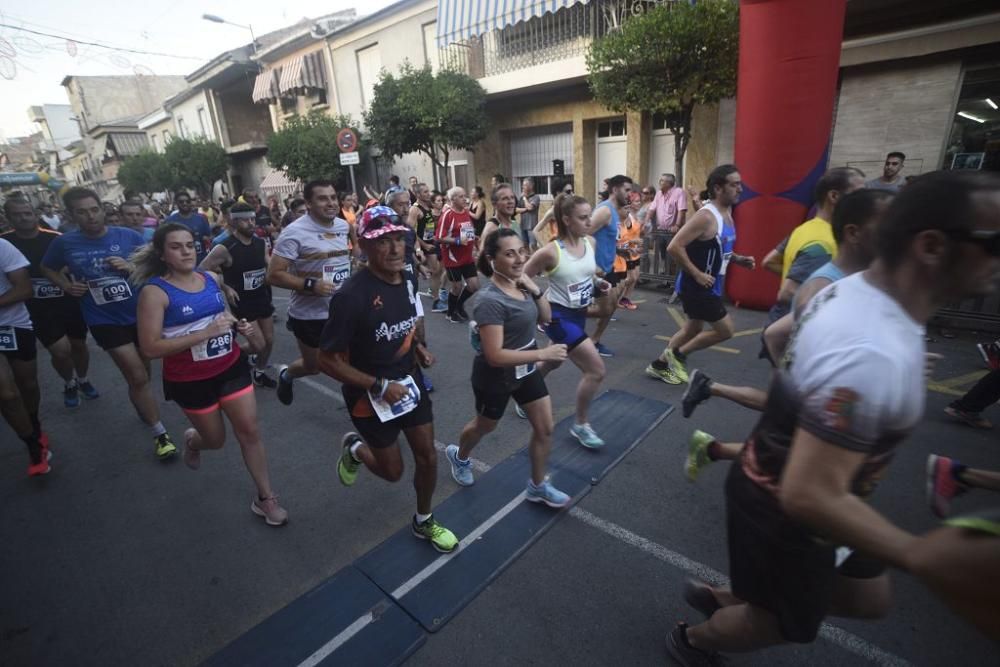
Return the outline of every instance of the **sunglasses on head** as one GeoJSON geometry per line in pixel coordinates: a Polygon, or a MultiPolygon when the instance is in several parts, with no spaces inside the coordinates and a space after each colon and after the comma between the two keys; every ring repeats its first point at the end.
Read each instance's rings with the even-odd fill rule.
{"type": "Polygon", "coordinates": [[[977,245],[992,257],[1000,257],[1000,230],[957,230],[948,235],[958,240],[971,243],[977,245]]]}

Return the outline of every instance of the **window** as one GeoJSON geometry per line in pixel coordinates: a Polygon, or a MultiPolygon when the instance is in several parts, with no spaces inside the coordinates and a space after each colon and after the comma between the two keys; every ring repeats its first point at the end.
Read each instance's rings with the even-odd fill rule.
{"type": "Polygon", "coordinates": [[[530,178],[534,181],[536,193],[542,196],[559,194],[553,191],[560,188],[556,181],[573,183],[573,140],[571,124],[565,124],[521,130],[510,133],[512,181],[516,191],[520,192],[520,184],[523,179],[530,178]],[[554,161],[562,160],[564,173],[561,177],[555,174],[554,161]]]}
{"type": "Polygon", "coordinates": [[[297,112],[297,101],[295,97],[284,97],[284,96],[279,99],[280,103],[281,112],[286,115],[293,114],[297,112]]]}
{"type": "Polygon", "coordinates": [[[160,152],[158,137],[155,135],[150,136],[152,147],[154,152],[160,152]]]}
{"type": "Polygon", "coordinates": [[[378,80],[379,73],[382,67],[378,43],[374,45],[361,49],[356,52],[363,106],[367,108],[371,101],[374,87],[378,80]]]}
{"type": "Polygon", "coordinates": [[[439,69],[439,53],[437,45],[436,22],[431,22],[422,26],[423,34],[423,43],[425,59],[426,64],[430,66],[432,72],[436,73],[439,69]]]}
{"type": "Polygon", "coordinates": [[[172,136],[169,130],[163,130],[162,134],[164,146],[165,149],[166,145],[167,144],[168,144],[172,137],[172,136]]]}
{"type": "Polygon", "coordinates": [[[177,118],[177,127],[179,134],[182,138],[187,138],[188,136],[187,130],[185,122],[183,118],[177,118]]]}
{"type": "Polygon", "coordinates": [[[598,138],[621,137],[627,136],[627,124],[625,119],[620,119],[616,120],[604,121],[598,123],[598,138]]]}
{"type": "Polygon", "coordinates": [[[327,104],[327,93],[325,89],[312,89],[307,96],[307,100],[310,106],[319,106],[327,104]]]}
{"type": "Polygon", "coordinates": [[[207,115],[206,111],[204,107],[199,107],[197,110],[197,114],[201,132],[202,136],[207,138],[211,136],[208,131],[209,124],[207,121],[207,115]]]}

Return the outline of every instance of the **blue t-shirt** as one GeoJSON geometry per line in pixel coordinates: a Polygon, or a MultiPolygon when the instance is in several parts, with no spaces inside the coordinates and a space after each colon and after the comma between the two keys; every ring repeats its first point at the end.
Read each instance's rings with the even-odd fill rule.
{"type": "Polygon", "coordinates": [[[195,237],[194,241],[196,253],[196,261],[199,265],[207,254],[208,249],[204,247],[203,239],[212,236],[210,225],[205,217],[199,213],[193,213],[184,219],[178,211],[167,218],[164,222],[171,223],[179,223],[189,228],[193,233],[195,237]]]}
{"type": "Polygon", "coordinates": [[[61,235],[52,240],[42,260],[42,265],[56,271],[68,268],[70,274],[75,280],[87,283],[88,291],[81,299],[84,318],[88,325],[115,325],[122,326],[135,325],[136,319],[137,293],[128,282],[128,273],[116,270],[108,264],[107,259],[112,256],[127,259],[137,249],[145,244],[142,235],[135,231],[124,227],[108,226],[104,235],[98,238],[91,238],[78,231],[61,235]]]}
{"type": "Polygon", "coordinates": [[[610,200],[605,200],[595,208],[607,207],[611,214],[609,223],[599,230],[593,235],[597,243],[595,251],[595,260],[598,267],[606,274],[611,274],[616,254],[620,220],[618,210],[611,204],[610,200]]]}

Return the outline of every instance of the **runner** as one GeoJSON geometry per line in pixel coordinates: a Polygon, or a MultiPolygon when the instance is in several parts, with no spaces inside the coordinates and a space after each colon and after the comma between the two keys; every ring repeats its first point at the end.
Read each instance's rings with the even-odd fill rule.
{"type": "Polygon", "coordinates": [[[443,212],[435,231],[437,240],[442,254],[442,262],[446,270],[451,287],[448,297],[447,319],[453,323],[466,322],[469,318],[463,304],[478,290],[479,285],[474,256],[476,239],[474,226],[468,209],[465,190],[460,187],[453,187],[447,191],[447,197],[450,207],[443,212]]]}
{"type": "Polygon", "coordinates": [[[151,242],[155,229],[151,227],[147,227],[145,224],[147,218],[145,208],[141,202],[134,200],[123,202],[119,207],[120,220],[124,226],[142,235],[144,242],[151,242]]]}
{"type": "Polygon", "coordinates": [[[327,180],[315,180],[305,184],[304,193],[307,204],[308,215],[290,224],[281,234],[275,246],[265,279],[270,285],[291,290],[288,308],[288,327],[295,336],[301,356],[290,364],[280,366],[278,374],[277,396],[285,406],[293,402],[293,382],[295,378],[318,374],[317,355],[323,326],[329,316],[330,298],[351,274],[350,246],[357,248],[355,232],[339,215],[339,205],[335,183],[327,180]]]}
{"type": "Polygon", "coordinates": [[[526,500],[558,508],[566,506],[571,498],[553,486],[546,475],[548,458],[551,447],[553,420],[551,404],[543,375],[535,365],[550,361],[559,364],[567,358],[567,346],[559,343],[539,349],[535,341],[535,324],[547,325],[551,320],[551,309],[543,291],[522,271],[528,255],[520,235],[514,229],[501,229],[484,238],[482,252],[478,260],[479,271],[491,279],[479,293],[473,311],[480,347],[473,363],[472,386],[475,402],[476,416],[465,425],[457,445],[449,445],[446,450],[453,478],[464,487],[474,483],[469,455],[484,435],[494,431],[512,396],[525,412],[532,426],[529,453],[531,460],[531,476],[526,487],[526,500]]]}
{"type": "Polygon", "coordinates": [[[421,317],[424,311],[409,276],[404,275],[406,225],[396,216],[387,215],[379,207],[365,212],[359,222],[358,235],[369,263],[348,280],[333,297],[330,311],[337,314],[328,320],[322,332],[320,364],[324,372],[342,383],[343,396],[357,431],[344,434],[337,470],[342,485],[353,486],[362,464],[374,474],[392,483],[401,479],[403,462],[397,441],[401,430],[410,446],[415,462],[414,484],[417,496],[417,511],[410,525],[414,536],[430,541],[435,550],[446,553],[456,550],[459,539],[432,517],[432,500],[437,478],[437,468],[431,400],[421,388],[421,367],[429,367],[435,359],[426,347],[421,317]]]}
{"type": "MultiPolygon", "coordinates": [[[[546,271],[549,282],[547,297],[551,305],[552,318],[545,330],[553,344],[566,345],[569,358],[583,373],[576,391],[576,420],[569,432],[584,446],[591,449],[603,447],[605,442],[595,433],[588,420],[589,407],[605,375],[604,363],[593,342],[585,332],[586,317],[597,317],[605,311],[602,306],[595,305],[593,295],[595,288],[600,292],[611,292],[611,286],[606,280],[596,277],[597,265],[590,235],[593,229],[590,204],[581,196],[560,194],[552,205],[558,229],[558,238],[533,254],[522,271],[529,279],[546,271]]],[[[555,363],[548,363],[543,370],[546,375],[560,365],[555,363]]]]}
{"type": "Polygon", "coordinates": [[[944,408],[945,414],[974,428],[987,430],[992,429],[992,423],[981,413],[987,408],[1000,400],[1000,370],[992,370],[981,378],[967,393],[944,408]]]}
{"type": "Polygon", "coordinates": [[[512,185],[505,183],[501,183],[495,187],[491,193],[491,200],[495,214],[485,223],[480,240],[480,251],[484,239],[492,233],[500,229],[513,229],[519,236],[523,237],[519,223],[515,218],[516,204],[517,200],[512,185]]]}
{"type": "MultiPolygon", "coordinates": [[[[730,339],[734,332],[733,323],[722,302],[721,294],[714,290],[724,263],[722,236],[726,224],[732,225],[731,209],[738,202],[742,189],[741,176],[734,165],[722,165],[713,169],[706,182],[712,200],[694,214],[672,239],[667,250],[684,272],[679,293],[684,311],[688,318],[681,330],[673,336],[661,355],[645,369],[646,374],[669,384],[679,384],[688,382],[686,366],[687,355],[730,339]],[[711,331],[702,331],[705,322],[711,324],[711,331]]],[[[735,261],[751,269],[754,265],[753,257],[738,256],[735,261]]]]}
{"type": "Polygon", "coordinates": [[[479,246],[479,242],[483,235],[486,222],[486,213],[485,194],[482,188],[478,185],[473,187],[469,207],[470,215],[472,219],[477,239],[477,249],[479,246]]]}
{"type": "Polygon", "coordinates": [[[628,176],[617,175],[608,179],[608,197],[595,207],[593,213],[591,234],[596,242],[595,259],[601,276],[612,286],[606,294],[598,294],[595,303],[598,309],[596,316],[598,320],[594,333],[591,337],[598,352],[603,357],[613,357],[615,352],[601,343],[601,339],[614,314],[625,286],[620,283],[622,279],[614,274],[614,262],[617,251],[621,214],[629,204],[633,182],[628,176]]]}
{"type": "Polygon", "coordinates": [[[423,253],[426,265],[431,277],[428,294],[434,299],[431,312],[447,312],[447,301],[439,295],[445,291],[441,289],[444,273],[444,269],[440,262],[438,247],[435,242],[435,234],[437,219],[433,212],[432,195],[428,186],[424,183],[416,183],[415,190],[417,201],[410,207],[407,217],[407,225],[416,230],[417,242],[423,253]]]}
{"type": "Polygon", "coordinates": [[[917,572],[927,581],[946,574],[943,562],[915,560],[914,536],[891,523],[866,501],[885,472],[896,448],[921,419],[925,400],[925,323],[947,302],[992,293],[1000,270],[1000,180],[995,175],[967,170],[926,173],[896,197],[877,233],[877,259],[871,268],[830,285],[810,301],[769,392],[767,408],[746,444],[738,465],[731,466],[726,485],[731,592],[694,584],[687,599],[710,619],[692,628],[680,623],[667,637],[668,650],[681,665],[703,665],[716,658],[716,651],[744,652],[786,642],[811,643],[827,614],[875,619],[886,614],[892,602],[886,566],[917,572]],[[843,561],[838,545],[855,551],[843,561]]]}
{"type": "MultiPolygon", "coordinates": [[[[27,446],[29,456],[28,477],[50,473],[48,439],[42,430],[39,416],[40,392],[38,388],[35,338],[30,317],[25,302],[32,296],[32,285],[29,270],[29,261],[8,241],[0,239],[0,409],[6,421],[27,446]]],[[[5,205],[13,201],[9,198],[5,205]]]]}
{"type": "MultiPolygon", "coordinates": [[[[307,210],[306,201],[301,198],[294,198],[290,200],[288,209],[281,220],[281,228],[282,230],[290,224],[307,214],[307,210]]],[[[346,220],[351,224],[350,220],[346,220]]]]}
{"type": "Polygon", "coordinates": [[[271,389],[277,388],[277,382],[266,374],[273,346],[274,332],[272,296],[266,278],[267,268],[266,243],[254,233],[256,215],[251,205],[238,203],[231,207],[229,217],[232,235],[221,244],[216,245],[199,266],[201,270],[221,273],[225,284],[231,290],[229,294],[234,317],[256,325],[262,339],[262,344],[252,356],[252,378],[255,386],[271,389]]]}
{"type": "Polygon", "coordinates": [[[144,245],[142,237],[131,229],[105,226],[103,207],[95,193],[87,188],[73,187],[63,195],[67,215],[79,226],[79,230],[61,235],[51,241],[41,263],[42,274],[64,292],[80,299],[84,318],[94,339],[110,356],[127,382],[129,397],[140,419],[150,427],[156,455],[161,461],[176,455],[176,448],[160,419],[159,406],[151,391],[149,360],[144,358],[137,348],[136,310],[137,300],[127,279],[132,266],[125,258],[144,245]]]}
{"type": "Polygon", "coordinates": [[[203,261],[208,252],[213,234],[209,222],[202,214],[198,212],[192,202],[191,196],[185,191],[177,191],[174,197],[174,202],[177,207],[177,211],[165,219],[166,223],[172,222],[181,224],[191,229],[195,239],[198,262],[203,261]]]}
{"type": "Polygon", "coordinates": [[[629,310],[635,310],[639,307],[628,298],[638,281],[639,268],[643,244],[642,235],[642,226],[639,221],[638,212],[641,206],[641,197],[638,192],[633,192],[630,201],[626,218],[619,226],[619,234],[613,268],[616,277],[623,285],[622,294],[618,302],[618,307],[629,310]]]}
{"type": "Polygon", "coordinates": [[[43,275],[40,263],[51,243],[59,233],[41,229],[34,210],[27,200],[7,199],[4,209],[13,226],[13,231],[2,236],[24,255],[30,263],[29,272],[33,293],[26,305],[33,324],[35,338],[49,351],[52,366],[64,381],[63,400],[66,408],[79,407],[81,392],[86,399],[97,399],[100,394],[88,379],[89,353],[86,342],[87,328],[77,299],[66,294],[43,275]]]}
{"type": "MultiPolygon", "coordinates": [[[[179,404],[193,426],[185,431],[184,462],[194,471],[200,467],[202,450],[222,449],[226,439],[225,414],[240,445],[245,464],[257,488],[257,495],[251,502],[250,510],[274,527],[287,522],[287,512],[279,506],[270,485],[265,451],[259,433],[256,402],[246,357],[234,339],[234,328],[249,341],[252,350],[265,345],[258,329],[244,319],[238,321],[228,310],[216,275],[196,269],[195,239],[192,232],[183,225],[168,222],[157,230],[152,244],[133,254],[133,284],[141,289],[138,306],[140,347],[145,357],[163,359],[163,384],[165,398],[179,404]]],[[[243,205],[253,214],[251,206],[243,205]]]]}

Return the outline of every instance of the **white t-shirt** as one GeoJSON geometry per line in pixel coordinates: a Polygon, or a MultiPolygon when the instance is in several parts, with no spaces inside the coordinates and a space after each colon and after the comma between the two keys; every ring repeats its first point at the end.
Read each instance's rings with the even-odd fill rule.
{"type": "MultiPolygon", "coordinates": [[[[350,226],[345,220],[337,217],[331,225],[323,225],[315,221],[308,214],[291,223],[282,231],[273,249],[273,254],[291,261],[290,273],[302,278],[312,278],[333,283],[337,290],[350,277],[351,265],[350,250],[348,249],[350,226]]],[[[329,313],[330,297],[316,296],[293,292],[290,298],[288,312],[291,317],[303,320],[327,320],[329,313]]]]}
{"type": "Polygon", "coordinates": [[[56,215],[47,216],[42,214],[41,219],[47,224],[54,230],[58,230],[61,225],[61,219],[56,215]]]}
{"type": "MultiPolygon", "coordinates": [[[[30,263],[27,259],[18,249],[5,239],[0,239],[0,296],[4,295],[13,288],[7,274],[30,267],[30,263]]],[[[32,323],[24,301],[0,307],[0,327],[9,326],[26,329],[32,329],[32,323]]]]}

